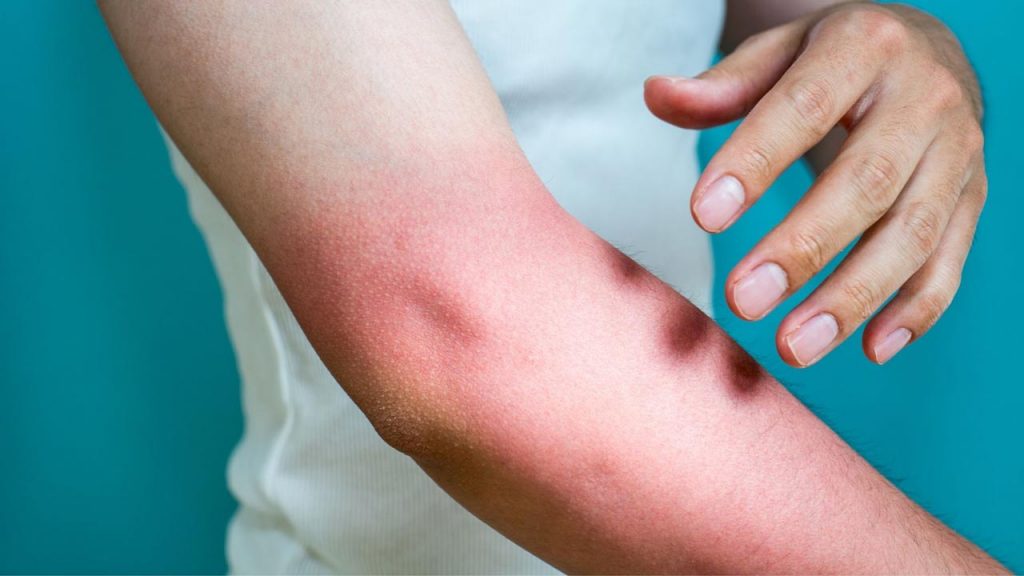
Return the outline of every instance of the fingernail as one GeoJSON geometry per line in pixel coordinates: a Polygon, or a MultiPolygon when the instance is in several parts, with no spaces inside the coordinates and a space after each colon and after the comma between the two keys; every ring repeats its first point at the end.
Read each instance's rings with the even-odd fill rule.
{"type": "Polygon", "coordinates": [[[878,364],[883,364],[893,357],[897,353],[908,343],[912,336],[910,330],[901,327],[888,334],[874,349],[874,354],[878,364]]]}
{"type": "Polygon", "coordinates": [[[788,289],[788,280],[785,271],[778,265],[774,263],[765,263],[755,268],[736,284],[733,292],[735,304],[742,316],[749,319],[758,319],[768,312],[771,308],[788,289]]]}
{"type": "Polygon", "coordinates": [[[673,85],[682,82],[684,82],[691,79],[684,76],[654,75],[647,78],[646,82],[658,80],[666,81],[673,85]]]}
{"type": "Polygon", "coordinates": [[[838,325],[835,317],[827,313],[821,313],[806,321],[793,332],[786,337],[786,343],[798,364],[802,366],[809,365],[817,360],[835,339],[838,334],[838,325]]]}
{"type": "Polygon", "coordinates": [[[695,206],[695,212],[698,220],[702,227],[709,231],[718,231],[725,227],[733,218],[744,204],[745,196],[743,186],[735,177],[727,175],[718,179],[707,188],[695,206]]]}

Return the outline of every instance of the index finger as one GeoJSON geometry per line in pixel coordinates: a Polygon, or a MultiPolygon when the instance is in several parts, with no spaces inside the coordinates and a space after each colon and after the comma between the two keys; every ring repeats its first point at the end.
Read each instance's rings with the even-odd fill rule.
{"type": "Polygon", "coordinates": [[[697,184],[691,200],[691,208],[695,219],[706,231],[715,232],[723,230],[760,197],[785,169],[824,137],[871,89],[890,52],[886,47],[896,43],[880,40],[875,48],[847,41],[852,34],[863,35],[870,22],[862,15],[837,21],[822,20],[810,33],[808,45],[776,84],[760,101],[711,160],[697,184]]]}

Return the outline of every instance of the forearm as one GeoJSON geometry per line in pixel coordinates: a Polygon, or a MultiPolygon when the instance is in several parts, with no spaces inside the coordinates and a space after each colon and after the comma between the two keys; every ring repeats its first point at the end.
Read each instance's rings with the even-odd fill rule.
{"type": "Polygon", "coordinates": [[[423,419],[432,440],[407,450],[440,485],[480,517],[543,558],[570,572],[750,572],[900,572],[997,571],[998,566],[901,495],[683,298],[587,232],[564,223],[571,251],[538,244],[530,253],[511,257],[507,272],[512,280],[496,293],[498,313],[484,324],[493,328],[469,351],[474,369],[463,371],[472,383],[443,397],[446,411],[439,420],[423,419]],[[513,264],[529,258],[530,266],[513,264]]]}

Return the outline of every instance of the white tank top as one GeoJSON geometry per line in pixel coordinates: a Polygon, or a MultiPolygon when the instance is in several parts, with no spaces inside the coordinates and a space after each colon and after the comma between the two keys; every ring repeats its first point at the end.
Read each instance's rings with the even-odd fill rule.
{"type": "MultiPolygon", "coordinates": [[[[260,261],[222,207],[171,142],[174,170],[187,190],[192,214],[208,245],[225,295],[226,317],[243,383],[245,430],[229,464],[229,485],[241,505],[229,528],[227,552],[233,573],[556,573],[553,568],[501,536],[450,499],[408,458],[386,445],[320,362],[260,261]]],[[[663,124],[647,112],[642,97],[642,83],[649,74],[696,74],[711,63],[723,16],[722,0],[601,0],[530,1],[469,0],[452,3],[501,98],[519,142],[539,175],[562,205],[586,225],[644,265],[706,311],[710,311],[711,258],[707,237],[693,224],[688,207],[689,193],[697,178],[696,134],[663,124]]]]}

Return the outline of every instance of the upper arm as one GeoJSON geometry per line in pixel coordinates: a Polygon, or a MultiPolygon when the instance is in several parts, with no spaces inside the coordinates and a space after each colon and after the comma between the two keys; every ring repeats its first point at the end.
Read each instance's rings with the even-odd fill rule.
{"type": "Polygon", "coordinates": [[[425,369],[428,343],[472,313],[463,310],[473,298],[440,298],[500,257],[487,249],[533,213],[550,213],[554,207],[518,149],[497,98],[447,2],[437,0],[400,2],[183,2],[103,0],[100,7],[130,69],[163,126],[232,217],[267,268],[320,356],[370,416],[406,399],[416,388],[406,373],[425,369]]]}
{"type": "Polygon", "coordinates": [[[433,164],[452,160],[465,148],[509,143],[511,138],[501,107],[449,7],[444,2],[328,3],[301,0],[287,3],[122,1],[106,0],[100,6],[131,70],[161,122],[246,233],[260,240],[261,215],[288,205],[312,208],[315,202],[329,200],[350,205],[370,192],[341,195],[331,187],[340,185],[366,190],[367,185],[393,186],[398,176],[438,181],[433,164]]]}

